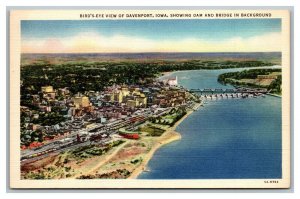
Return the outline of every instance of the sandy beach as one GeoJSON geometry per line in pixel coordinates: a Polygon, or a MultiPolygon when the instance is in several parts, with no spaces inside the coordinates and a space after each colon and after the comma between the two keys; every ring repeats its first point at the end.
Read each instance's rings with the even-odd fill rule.
{"type": "MultiPolygon", "coordinates": [[[[114,158],[119,151],[123,148],[126,143],[126,142],[118,146],[111,151],[107,154],[101,157],[101,155],[98,159],[97,156],[93,162],[97,163],[94,165],[86,166],[86,168],[84,174],[87,175],[91,173],[92,173],[103,165],[105,164],[113,158],[114,158]]],[[[78,174],[72,177],[73,178],[77,178],[81,176],[83,174],[78,174]]],[[[87,165],[86,163],[85,165],[87,165]]]]}
{"type": "Polygon", "coordinates": [[[166,72],[161,72],[161,77],[166,76],[174,72],[175,71],[170,71],[166,72]]]}
{"type": "Polygon", "coordinates": [[[192,111],[188,111],[186,115],[176,122],[174,126],[171,127],[164,133],[146,156],[143,161],[132,173],[129,178],[130,179],[136,179],[140,173],[144,171],[148,163],[154,154],[158,149],[164,145],[172,142],[181,139],[181,137],[180,133],[176,132],[175,130],[178,125],[192,113],[194,112],[192,111]]]}
{"type": "Polygon", "coordinates": [[[145,170],[148,163],[156,151],[158,149],[162,146],[166,144],[170,143],[174,141],[182,139],[181,138],[181,136],[178,132],[174,131],[168,130],[162,138],[158,140],[158,141],[152,148],[149,153],[147,153],[143,160],[143,162],[136,168],[133,171],[129,178],[129,179],[133,179],[137,178],[138,175],[145,170]]]}

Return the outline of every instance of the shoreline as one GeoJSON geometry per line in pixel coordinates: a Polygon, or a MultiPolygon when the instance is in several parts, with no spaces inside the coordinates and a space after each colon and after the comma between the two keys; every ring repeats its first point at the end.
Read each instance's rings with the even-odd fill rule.
{"type": "Polygon", "coordinates": [[[267,93],[266,95],[272,96],[275,97],[282,98],[282,96],[277,94],[267,93]]]}
{"type": "Polygon", "coordinates": [[[158,141],[145,156],[145,157],[142,163],[136,168],[134,170],[131,174],[127,179],[135,179],[144,171],[147,166],[148,163],[151,159],[157,150],[164,145],[168,144],[174,141],[180,140],[181,139],[181,135],[178,132],[174,131],[168,131],[164,133],[171,134],[173,134],[172,137],[170,137],[161,141],[158,141]]]}
{"type": "MultiPolygon", "coordinates": [[[[182,122],[191,114],[195,111],[196,111],[203,105],[203,101],[199,102],[201,103],[195,103],[193,107],[179,120],[171,127],[169,127],[163,135],[155,140],[155,143],[148,153],[146,153],[144,157],[142,162],[133,169],[131,173],[127,178],[128,179],[137,179],[139,175],[145,171],[149,171],[148,170],[147,166],[149,162],[153,157],[158,149],[172,142],[180,140],[182,137],[180,133],[175,130],[180,124],[182,122]]],[[[187,71],[185,70],[181,70],[177,71],[173,71],[161,72],[159,77],[157,78],[163,78],[167,76],[169,76],[176,72],[182,72],[187,71]]],[[[272,66],[266,66],[258,67],[259,68],[273,68],[273,67],[277,68],[277,67],[281,68],[282,67],[278,65],[274,65],[272,66]]],[[[242,67],[239,69],[253,69],[258,68],[256,67],[242,67]]],[[[281,98],[281,96],[274,94],[268,94],[271,96],[277,97],[281,98]]],[[[219,70],[226,70],[229,68],[225,68],[223,69],[216,69],[219,70]]],[[[193,70],[186,70],[188,71],[193,71],[193,70]]],[[[198,70],[194,70],[195,71],[199,71],[199,68],[198,70]]],[[[205,70],[209,70],[211,69],[207,69],[205,70]]],[[[113,156],[110,157],[113,158],[113,156]]]]}
{"type": "MultiPolygon", "coordinates": [[[[157,142],[146,155],[146,156],[142,163],[136,168],[134,170],[128,178],[129,179],[136,179],[145,169],[148,163],[151,159],[157,150],[161,147],[167,144],[181,139],[181,135],[179,132],[175,131],[176,127],[182,122],[191,114],[195,111],[191,110],[190,110],[179,120],[171,127],[167,129],[165,133],[161,136],[164,136],[160,138],[163,139],[160,141],[159,139],[157,142]],[[174,134],[170,137],[168,138],[167,136],[171,135],[169,134],[174,134]]],[[[201,105],[199,102],[199,106],[201,105]]]]}
{"type": "Polygon", "coordinates": [[[282,69],[282,67],[283,66],[279,65],[274,64],[276,65],[265,66],[261,66],[245,67],[229,68],[222,68],[218,69],[214,68],[210,69],[208,68],[204,69],[200,69],[184,70],[176,70],[172,71],[160,72],[161,76],[160,77],[166,76],[176,72],[180,72],[193,71],[201,71],[210,70],[208,71],[213,70],[221,70],[238,69],[242,69],[246,70],[253,69],[282,69]]]}

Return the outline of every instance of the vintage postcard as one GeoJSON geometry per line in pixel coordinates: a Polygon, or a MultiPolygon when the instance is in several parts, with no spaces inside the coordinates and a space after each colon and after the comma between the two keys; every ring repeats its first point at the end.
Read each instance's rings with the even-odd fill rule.
{"type": "Polygon", "coordinates": [[[289,188],[290,184],[290,15],[288,10],[12,10],[10,16],[10,188],[289,188]]]}

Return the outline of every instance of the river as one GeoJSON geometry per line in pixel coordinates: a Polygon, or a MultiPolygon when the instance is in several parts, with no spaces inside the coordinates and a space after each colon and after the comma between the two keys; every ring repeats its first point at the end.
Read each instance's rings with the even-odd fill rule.
{"type": "MultiPolygon", "coordinates": [[[[193,113],[181,123],[176,129],[182,136],[182,139],[169,144],[157,150],[147,166],[150,171],[141,173],[138,177],[140,179],[248,179],[281,178],[282,173],[281,160],[281,98],[270,96],[264,97],[240,99],[223,99],[207,101],[199,110],[193,113]]],[[[179,84],[189,89],[196,88],[233,88],[229,85],[222,85],[217,82],[218,75],[223,73],[243,70],[245,69],[223,69],[221,70],[206,70],[178,71],[167,75],[161,78],[167,78],[171,76],[177,76],[179,84]]]]}

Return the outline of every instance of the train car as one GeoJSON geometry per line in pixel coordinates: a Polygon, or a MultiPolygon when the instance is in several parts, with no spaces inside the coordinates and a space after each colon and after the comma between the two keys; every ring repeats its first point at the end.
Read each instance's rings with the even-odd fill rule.
{"type": "Polygon", "coordinates": [[[137,133],[128,133],[122,132],[119,134],[125,138],[130,139],[139,139],[139,134],[137,133]]]}

